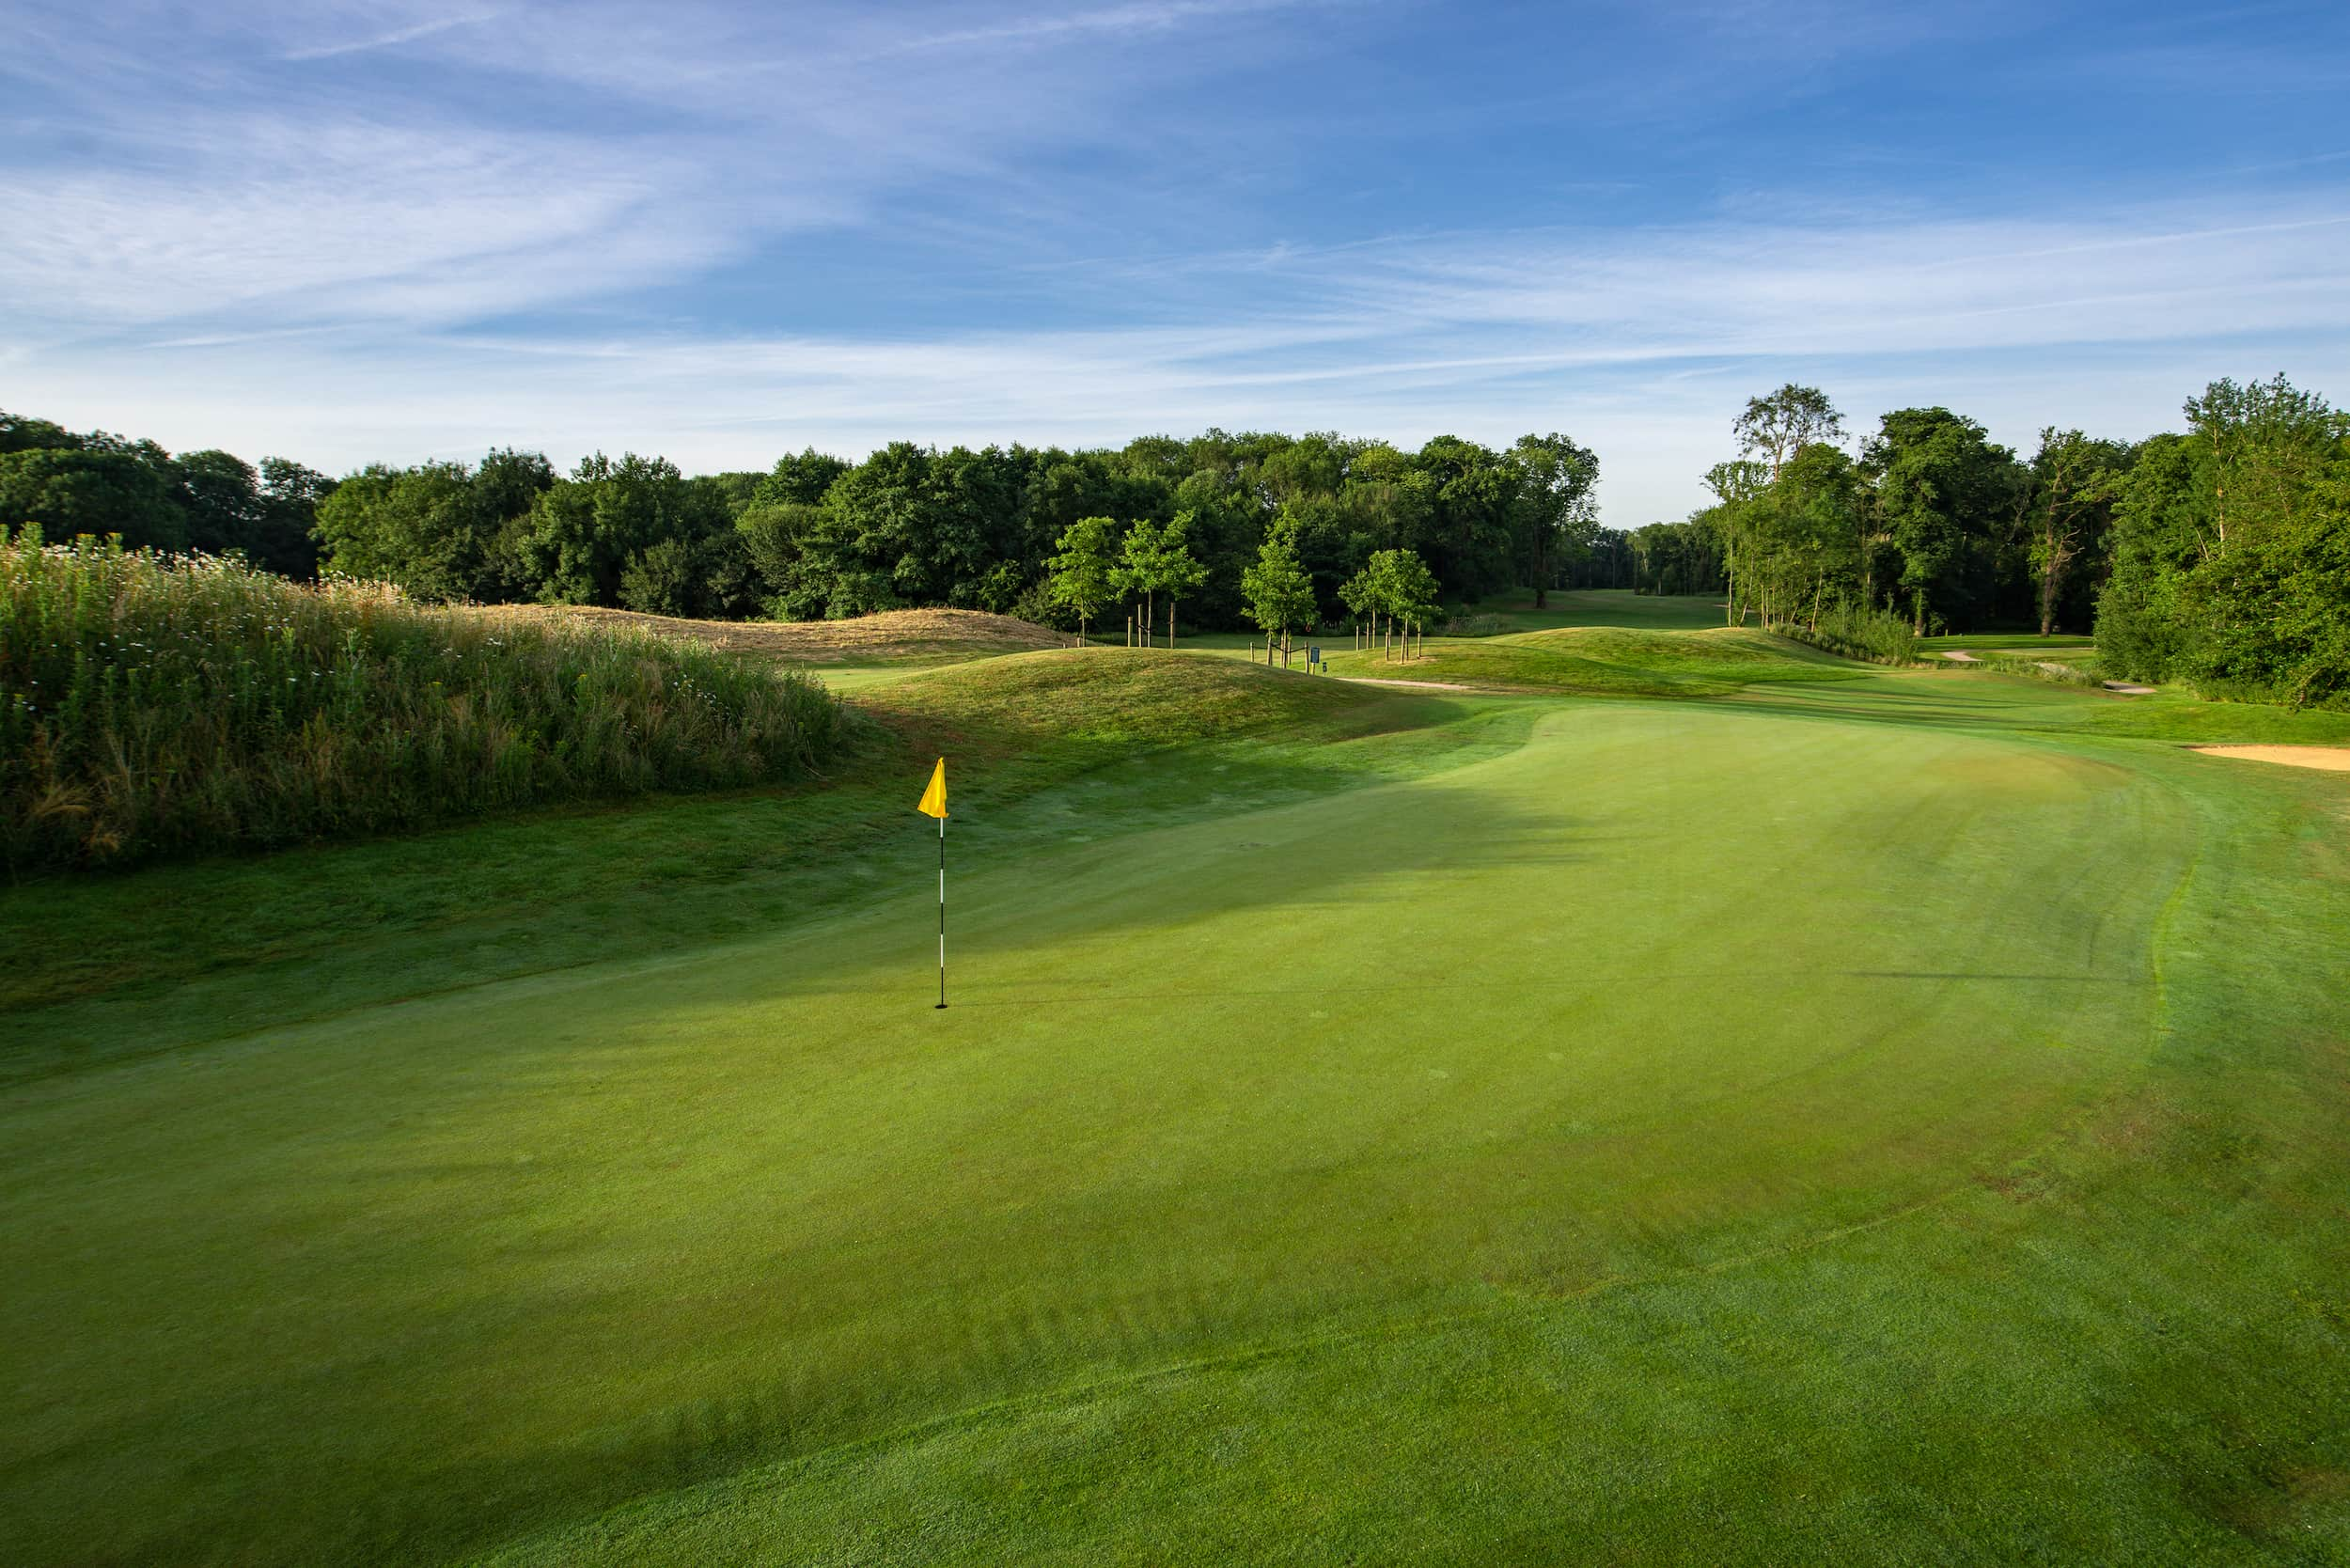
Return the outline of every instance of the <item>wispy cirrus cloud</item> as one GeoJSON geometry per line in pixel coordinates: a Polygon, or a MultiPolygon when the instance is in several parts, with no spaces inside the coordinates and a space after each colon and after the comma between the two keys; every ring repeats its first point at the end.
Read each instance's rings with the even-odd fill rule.
{"type": "Polygon", "coordinates": [[[314,61],[397,47],[423,40],[455,29],[473,26],[494,20],[495,11],[482,11],[431,20],[353,39],[300,46],[280,51],[276,58],[290,62],[314,61]]]}
{"type": "Polygon", "coordinates": [[[977,46],[1051,43],[1085,39],[1158,36],[1201,22],[1275,11],[1327,8],[1340,0],[1144,0],[1140,3],[1054,13],[1019,16],[984,25],[907,34],[874,49],[869,58],[977,46]]]}
{"type": "MultiPolygon", "coordinates": [[[[2349,221],[2319,206],[2281,213],[2125,209],[2053,223],[1905,220],[1828,226],[1683,225],[1622,233],[1546,231],[1395,239],[1277,258],[1277,290],[1246,310],[1203,307],[1163,324],[1066,330],[704,336],[676,331],[431,334],[389,351],[328,332],[270,344],[267,376],[239,378],[244,345],[181,342],[164,358],[211,385],[239,386],[236,403],[312,432],[317,457],[350,463],[421,450],[456,456],[491,442],[543,446],[566,461],[597,445],[653,447],[706,466],[758,466],[806,442],[858,453],[887,440],[1119,442],[1148,429],[1336,427],[1412,441],[1448,431],[1502,442],[1531,427],[1574,429],[1613,455],[1603,501],[1617,524],[1683,513],[1745,395],[1793,372],[1819,380],[1866,428],[1878,411],[1910,401],[1952,402],[2023,446],[2042,423],[2085,424],[2136,436],[2170,423],[2180,400],[2211,377],[2283,368],[2324,384],[2324,365],[2350,346],[2350,268],[2340,242],[2349,221]],[[323,407],[355,373],[371,390],[363,416],[343,402],[336,429],[317,429],[308,385],[323,407]]],[[[1262,268],[1264,257],[1195,258],[1205,300],[1230,270],[1262,268]]]]}
{"type": "MultiPolygon", "coordinates": [[[[8,404],[73,421],[336,464],[527,445],[565,460],[597,445],[662,449],[690,464],[745,466],[808,441],[855,453],[885,439],[1101,441],[1213,423],[1507,438],[1563,427],[1603,446],[1611,521],[1679,512],[1747,393],[1792,376],[1821,381],[1861,422],[1897,401],[1951,401],[2022,442],[2044,418],[2142,431],[2209,375],[2284,368],[2319,384],[2350,342],[2347,214],[2332,122],[2209,143],[2202,176],[2169,148],[2134,180],[2098,136],[2218,22],[2063,30],[2042,7],[1933,13],[1856,0],[1508,10],[1467,20],[1419,0],[1170,0],[873,7],[520,0],[266,0],[213,10],[127,0],[98,28],[62,0],[20,0],[0,99],[0,376],[8,404]],[[2112,69],[2106,115],[2053,139],[2030,118],[2097,83],[2112,69]],[[1917,132],[1971,92],[1997,93],[1955,135],[1917,132]]],[[[2291,80],[2330,81],[2345,55],[2320,40],[2291,80]]],[[[2276,106],[2232,66],[2213,90],[2276,106]]],[[[2254,40],[2227,60],[2268,59],[2275,40],[2254,40]]]]}

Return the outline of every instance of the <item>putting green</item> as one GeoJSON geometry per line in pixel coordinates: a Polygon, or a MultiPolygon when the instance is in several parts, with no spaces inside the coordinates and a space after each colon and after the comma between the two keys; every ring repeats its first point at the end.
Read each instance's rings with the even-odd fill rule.
{"type": "MultiPolygon", "coordinates": [[[[2210,1209],[2065,1247],[2019,1204],[2063,1188],[2068,1226],[2157,1140],[2102,1142],[2147,1108],[2182,1008],[2216,1006],[2227,984],[2179,972],[2221,848],[2282,889],[2320,784],[2247,779],[2160,748],[1855,714],[1857,682],[1771,706],[1518,703],[1524,744],[1456,766],[1298,801],[1219,800],[1214,755],[1147,757],[1026,797],[1016,853],[992,854],[986,797],[958,808],[950,1009],[932,1011],[927,823],[907,813],[901,883],[756,939],[602,961],[29,1083],[0,1106],[12,1388],[0,1500],[28,1560],[440,1561],[508,1542],[507,1562],[1444,1558],[1548,1560],[1610,1549],[1712,1561],[1987,1544],[2187,1560],[2232,1539],[2183,1489],[2135,1472],[2137,1407],[2103,1427],[2071,1381],[2063,1325],[2130,1277],[2158,1294],[2179,1247],[2218,1247],[2210,1209]],[[2080,1424],[2082,1507],[2034,1497],[2029,1451],[2080,1424]],[[1190,781],[1191,820],[1121,829],[1116,802],[1153,771],[1190,781]],[[2008,1510],[2002,1534],[1934,1489],[1958,1476],[2008,1510]]],[[[2276,949],[2278,997],[2309,997],[2311,953],[2276,949]]],[[[2320,1451],[2342,1427],[2320,1408],[2273,1435],[2320,1451]]],[[[2340,1517],[2325,1482],[2277,1528],[2340,1517]]],[[[2338,920],[2342,888],[2321,878],[2301,892],[2338,920]]],[[[2027,714],[2075,694],[2020,687],[2027,714]]]]}

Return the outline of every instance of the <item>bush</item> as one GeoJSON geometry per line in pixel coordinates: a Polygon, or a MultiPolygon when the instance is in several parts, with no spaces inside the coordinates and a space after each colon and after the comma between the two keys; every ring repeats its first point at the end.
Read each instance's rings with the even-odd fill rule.
{"type": "Polygon", "coordinates": [[[162,556],[87,540],[54,547],[30,529],[0,543],[0,846],[10,868],[128,862],[165,855],[386,830],[545,801],[759,783],[805,776],[837,747],[841,713],[822,685],[708,647],[516,611],[422,608],[387,586],[339,580],[302,587],[227,558],[162,556]]]}
{"type": "Polygon", "coordinates": [[[1909,619],[1883,609],[1839,604],[1822,614],[1814,627],[1799,623],[1777,623],[1768,628],[1776,634],[1856,660],[1895,666],[1917,664],[1919,639],[1909,619]]]}
{"type": "Polygon", "coordinates": [[[1434,629],[1434,635],[1447,637],[1487,637],[1501,635],[1505,628],[1500,616],[1491,614],[1457,614],[1449,618],[1434,629]]]}

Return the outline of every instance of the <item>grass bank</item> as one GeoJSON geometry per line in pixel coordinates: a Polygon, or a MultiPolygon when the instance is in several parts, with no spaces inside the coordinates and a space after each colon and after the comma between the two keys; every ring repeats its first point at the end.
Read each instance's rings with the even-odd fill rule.
{"type": "Polygon", "coordinates": [[[1725,695],[1757,682],[1833,681],[1856,678],[1861,670],[1853,664],[1759,632],[1723,628],[1684,632],[1659,632],[1620,627],[1582,627],[1471,639],[1429,638],[1412,659],[1385,658],[1376,646],[1367,651],[1322,644],[1335,674],[1348,677],[1454,683],[1474,688],[1533,690],[1587,696],[1692,698],[1725,695]]]}

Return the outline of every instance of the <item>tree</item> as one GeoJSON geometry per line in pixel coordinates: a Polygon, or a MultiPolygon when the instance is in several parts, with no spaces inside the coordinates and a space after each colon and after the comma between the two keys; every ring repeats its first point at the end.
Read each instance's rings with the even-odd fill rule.
{"type": "Polygon", "coordinates": [[[401,469],[374,464],[346,478],[316,508],[316,530],[325,569],[342,575],[396,583],[413,597],[431,603],[473,600],[490,570],[489,557],[494,536],[487,532],[470,486],[471,473],[462,463],[435,463],[401,469]]]}
{"type": "Polygon", "coordinates": [[[1737,436],[1742,455],[1762,461],[1768,469],[1770,481],[1776,483],[1785,462],[1809,444],[1840,442],[1844,434],[1841,416],[1820,389],[1789,383],[1767,396],[1751,398],[1744,413],[1733,421],[1733,433],[1737,436]]]}
{"type": "Polygon", "coordinates": [[[1274,638],[1279,638],[1284,668],[1289,664],[1289,633],[1312,626],[1318,607],[1311,581],[1299,561],[1294,545],[1295,525],[1284,515],[1277,518],[1261,545],[1257,561],[1243,572],[1243,588],[1251,619],[1268,636],[1268,665],[1272,657],[1274,638]]]}
{"type": "Polygon", "coordinates": [[[1080,646],[1084,646],[1086,626],[1096,610],[1117,592],[1113,578],[1118,534],[1117,522],[1104,515],[1079,519],[1063,531],[1058,541],[1058,552],[1048,560],[1051,592],[1054,600],[1078,616],[1080,646]]]}
{"type": "Polygon", "coordinates": [[[1400,542],[1411,547],[1424,545],[1437,576],[1471,600],[1512,584],[1518,567],[1523,471],[1511,460],[1478,444],[1451,436],[1439,436],[1426,444],[1413,462],[1434,483],[1434,517],[1426,539],[1400,542]]]}
{"type": "Polygon", "coordinates": [[[826,516],[824,508],[807,502],[755,502],[735,519],[735,529],[761,588],[764,611],[775,619],[796,620],[822,618],[829,600],[829,586],[819,573],[808,570],[807,543],[822,528],[826,516]]]}
{"type": "Polygon", "coordinates": [[[187,544],[192,549],[216,555],[234,554],[258,560],[267,513],[255,469],[232,454],[217,449],[180,454],[172,463],[178,500],[185,520],[187,544]]]}
{"type": "MultiPolygon", "coordinates": [[[[1415,552],[1406,549],[1386,549],[1373,554],[1357,582],[1350,585],[1370,608],[1385,614],[1390,635],[1400,623],[1403,628],[1408,657],[1410,627],[1435,613],[1440,588],[1435,576],[1415,552]]],[[[1388,643],[1383,638],[1383,658],[1388,651],[1388,643]]]]}
{"type": "Polygon", "coordinates": [[[79,449],[86,445],[85,438],[53,422],[0,410],[0,455],[37,449],[79,449]]]}
{"type": "Polygon", "coordinates": [[[1139,597],[1145,602],[1141,623],[1144,647],[1152,646],[1155,623],[1155,597],[1166,578],[1166,526],[1147,518],[1135,521],[1125,536],[1119,561],[1112,569],[1111,582],[1121,594],[1139,597]]]}
{"type": "Polygon", "coordinates": [[[1411,658],[1411,638],[1414,629],[1420,629],[1424,646],[1424,624],[1439,611],[1440,585],[1431,570],[1413,550],[1384,551],[1373,560],[1374,581],[1378,584],[1390,618],[1404,626],[1404,657],[1411,658]]]}
{"type": "Polygon", "coordinates": [[[1375,621],[1377,609],[1381,603],[1380,588],[1368,563],[1338,589],[1340,601],[1358,625],[1367,615],[1375,621]]]}
{"type": "Polygon", "coordinates": [[[2035,580],[2039,629],[2044,637],[2054,630],[2061,599],[2076,566],[2084,555],[2102,548],[2126,453],[2119,443],[2091,440],[2078,430],[2060,431],[2048,426],[2041,431],[2039,448],[2030,465],[2025,494],[2028,557],[2035,580]]]}
{"type": "Polygon", "coordinates": [[[622,606],[639,613],[671,617],[693,617],[698,612],[703,575],[702,563],[692,540],[674,537],[659,540],[634,553],[622,570],[616,596],[622,606]]]}
{"type": "Polygon", "coordinates": [[[187,544],[185,514],[175,494],[166,454],[150,443],[95,442],[86,438],[80,447],[31,446],[0,456],[0,526],[39,524],[49,540],[63,541],[79,535],[119,535],[125,546],[178,550],[187,544]]]}
{"type": "Polygon", "coordinates": [[[2339,700],[2350,677],[2350,416],[2278,378],[2246,386],[2217,381],[2186,405],[2191,432],[2154,437],[2138,448],[2114,507],[2112,573],[2097,602],[2096,631],[2101,656],[2116,670],[2149,681],[2186,677],[2210,695],[2280,698],[2287,701],[2339,700]]]}
{"type": "Polygon", "coordinates": [[[1554,554],[1562,549],[1588,549],[1598,531],[1595,488],[1599,474],[1598,455],[1560,433],[1528,434],[1519,438],[1511,454],[1522,472],[1531,543],[1531,571],[1537,609],[1546,608],[1554,554]]]}
{"type": "Polygon", "coordinates": [[[314,535],[318,507],[338,486],[336,480],[295,461],[280,457],[264,457],[259,466],[259,486],[267,511],[259,555],[260,562],[271,570],[291,577],[309,578],[317,572],[318,550],[314,535]]]}
{"type": "Polygon", "coordinates": [[[1193,556],[1188,546],[1188,534],[1195,518],[1189,511],[1178,513],[1165,530],[1156,560],[1159,572],[1157,586],[1169,599],[1168,648],[1174,648],[1176,634],[1176,607],[1181,597],[1206,583],[1208,569],[1193,556]]]}
{"type": "Polygon", "coordinates": [[[1902,562],[1899,585],[1909,595],[1914,632],[1924,634],[1930,611],[1949,622],[1973,618],[1990,601],[1997,539],[2016,512],[2015,494],[2024,478],[2009,448],[1990,443],[1983,426],[1941,407],[1897,410],[1882,416],[1881,429],[1863,450],[1862,470],[1875,480],[1876,508],[1902,562]]]}
{"type": "Polygon", "coordinates": [[[752,504],[768,506],[785,504],[814,505],[822,502],[832,485],[854,466],[844,460],[817,452],[811,446],[796,455],[779,459],[768,475],[760,479],[751,497],[752,504]]]}
{"type": "Polygon", "coordinates": [[[1699,513],[1697,518],[1717,541],[1725,576],[1725,609],[1728,625],[1743,626],[1748,609],[1744,595],[1751,593],[1751,586],[1742,578],[1741,566],[1748,563],[1754,550],[1755,503],[1770,480],[1767,464],[1741,460],[1714,464],[1705,474],[1704,482],[1716,495],[1716,505],[1699,513]]]}
{"type": "Polygon", "coordinates": [[[1779,478],[1751,504],[1756,548],[1751,572],[1765,624],[1802,619],[1814,630],[1832,587],[1840,602],[1856,586],[1865,603],[1871,590],[1867,562],[1872,549],[1865,488],[1851,459],[1839,447],[1815,442],[1801,448],[1784,463],[1779,478]]]}
{"type": "Polygon", "coordinates": [[[2231,528],[2272,524],[2295,512],[2344,435],[2346,415],[2332,409],[2322,396],[2295,388],[2280,373],[2267,382],[2242,385],[2223,377],[2184,405],[2193,431],[2208,444],[2214,462],[2212,516],[2217,550],[2229,544],[2231,528]]]}

